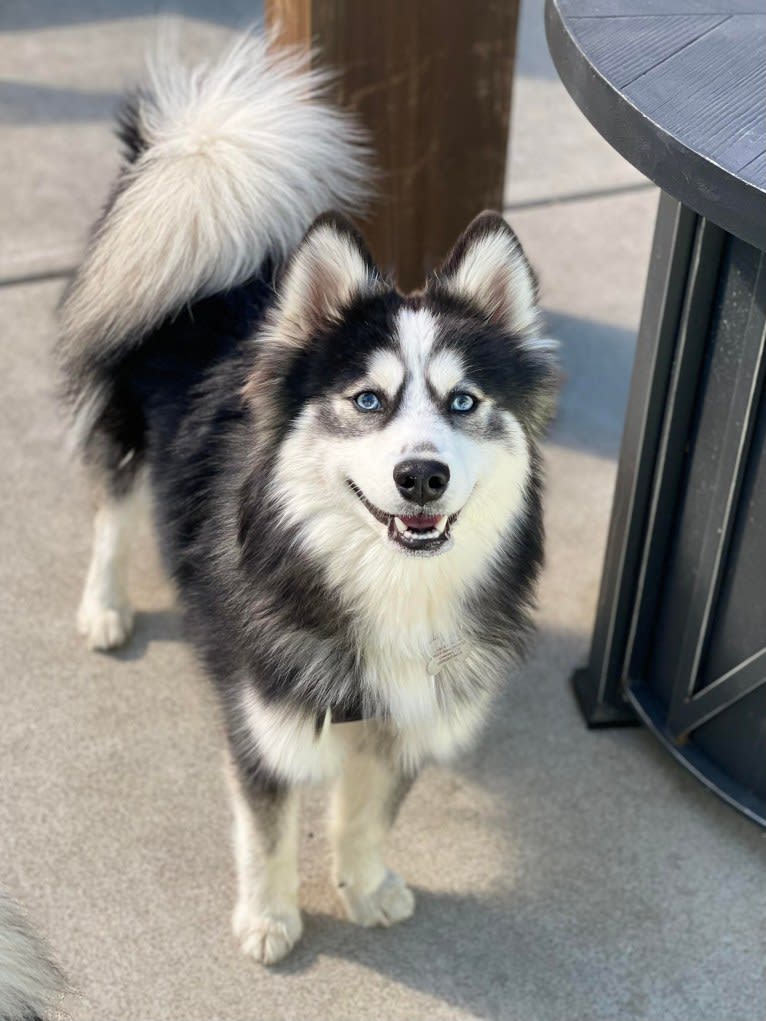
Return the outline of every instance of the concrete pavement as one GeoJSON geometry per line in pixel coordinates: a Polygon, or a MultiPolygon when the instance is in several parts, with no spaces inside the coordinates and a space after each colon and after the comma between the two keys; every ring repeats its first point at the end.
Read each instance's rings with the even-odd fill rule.
{"type": "MultiPolygon", "coordinates": [[[[180,634],[178,615],[147,531],[140,539],[133,576],[138,629],[130,645],[112,657],[88,654],[72,623],[89,547],[89,511],[85,491],[65,459],[49,364],[55,305],[88,223],[104,198],[116,157],[108,120],[114,97],[134,77],[154,28],[154,3],[83,0],[65,4],[7,4],[0,14],[2,181],[0,276],[0,520],[0,707],[0,881],[19,898],[50,941],[73,986],[66,1006],[73,1021],[301,1019],[572,1021],[758,1021],[766,1015],[764,835],[690,778],[644,730],[585,732],[568,689],[568,676],[587,653],[657,194],[584,123],[556,79],[543,45],[541,3],[527,0],[523,12],[507,200],[509,217],[540,273],[551,332],[560,339],[567,381],[547,451],[549,560],[541,591],[538,640],[531,661],[502,697],[486,742],[451,769],[427,770],[408,799],[391,844],[391,864],[405,873],[419,897],[415,918],[389,931],[358,930],[343,920],[329,883],[321,793],[308,797],[302,837],[305,940],[283,966],[268,972],[242,957],[229,931],[233,879],[219,727],[207,686],[180,634]]],[[[186,45],[203,53],[254,14],[245,3],[217,3],[214,18],[198,0],[183,4],[186,45]]]]}

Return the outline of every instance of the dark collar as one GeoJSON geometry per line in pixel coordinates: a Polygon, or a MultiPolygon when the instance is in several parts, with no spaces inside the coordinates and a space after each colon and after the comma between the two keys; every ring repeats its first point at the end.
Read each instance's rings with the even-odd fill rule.
{"type": "MultiPolygon", "coordinates": [[[[375,717],[371,714],[366,715],[363,711],[362,702],[361,698],[357,700],[347,701],[330,707],[330,721],[332,724],[341,723],[356,722],[375,717]]],[[[317,735],[322,729],[325,722],[326,713],[318,713],[316,719],[315,727],[317,735]]]]}

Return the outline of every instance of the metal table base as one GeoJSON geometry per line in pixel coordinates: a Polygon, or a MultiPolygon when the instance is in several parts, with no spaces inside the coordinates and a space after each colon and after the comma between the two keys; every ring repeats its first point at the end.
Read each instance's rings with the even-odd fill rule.
{"type": "Polygon", "coordinates": [[[766,825],[766,571],[766,436],[766,402],[763,395],[766,343],[766,259],[763,252],[661,193],[617,478],[616,490],[589,664],[573,676],[574,689],[587,722],[592,727],[635,723],[637,714],[702,781],[758,822],[766,825]]]}

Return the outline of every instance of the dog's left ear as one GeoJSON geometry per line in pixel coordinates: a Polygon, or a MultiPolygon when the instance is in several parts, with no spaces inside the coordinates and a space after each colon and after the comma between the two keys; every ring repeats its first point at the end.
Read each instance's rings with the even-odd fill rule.
{"type": "Polygon", "coordinates": [[[537,280],[517,237],[502,217],[493,212],[484,212],[474,219],[459,239],[443,266],[429,280],[426,291],[435,297],[450,297],[466,303],[469,309],[486,321],[497,326],[513,338],[517,370],[525,378],[524,415],[534,436],[540,436],[553,416],[560,377],[557,359],[558,343],[541,335],[542,319],[539,308],[537,280]]]}
{"type": "Polygon", "coordinates": [[[280,337],[290,343],[302,345],[322,328],[341,319],[343,310],[360,297],[370,296],[384,289],[384,284],[362,237],[348,219],[337,213],[324,213],[312,224],[287,266],[278,288],[277,323],[280,337]]]}
{"type": "Polygon", "coordinates": [[[538,291],[536,277],[514,232],[498,213],[487,211],[478,215],[466,228],[443,265],[433,276],[427,286],[428,291],[444,293],[465,301],[487,319],[520,338],[533,337],[539,326],[538,291]]]}

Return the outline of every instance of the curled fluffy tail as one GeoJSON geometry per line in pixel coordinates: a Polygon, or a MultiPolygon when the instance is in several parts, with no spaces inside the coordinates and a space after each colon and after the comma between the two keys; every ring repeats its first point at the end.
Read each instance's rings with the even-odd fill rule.
{"type": "Polygon", "coordinates": [[[355,120],[332,106],[323,96],[327,75],[309,69],[307,55],[270,46],[268,39],[250,35],[238,43],[217,64],[190,69],[167,57],[155,62],[146,85],[126,105],[119,130],[129,157],[108,207],[94,233],[90,248],[63,304],[60,349],[69,397],[75,407],[76,439],[83,443],[109,397],[98,384],[99,366],[111,364],[165,318],[190,301],[240,283],[254,273],[267,255],[278,258],[294,246],[315,216],[329,208],[353,211],[365,201],[369,173],[367,155],[355,120]]]}
{"type": "Polygon", "coordinates": [[[63,977],[51,959],[44,943],[33,931],[13,903],[0,892],[0,1020],[5,1021],[30,1021],[47,1017],[56,1006],[64,985],[63,977]]]}

